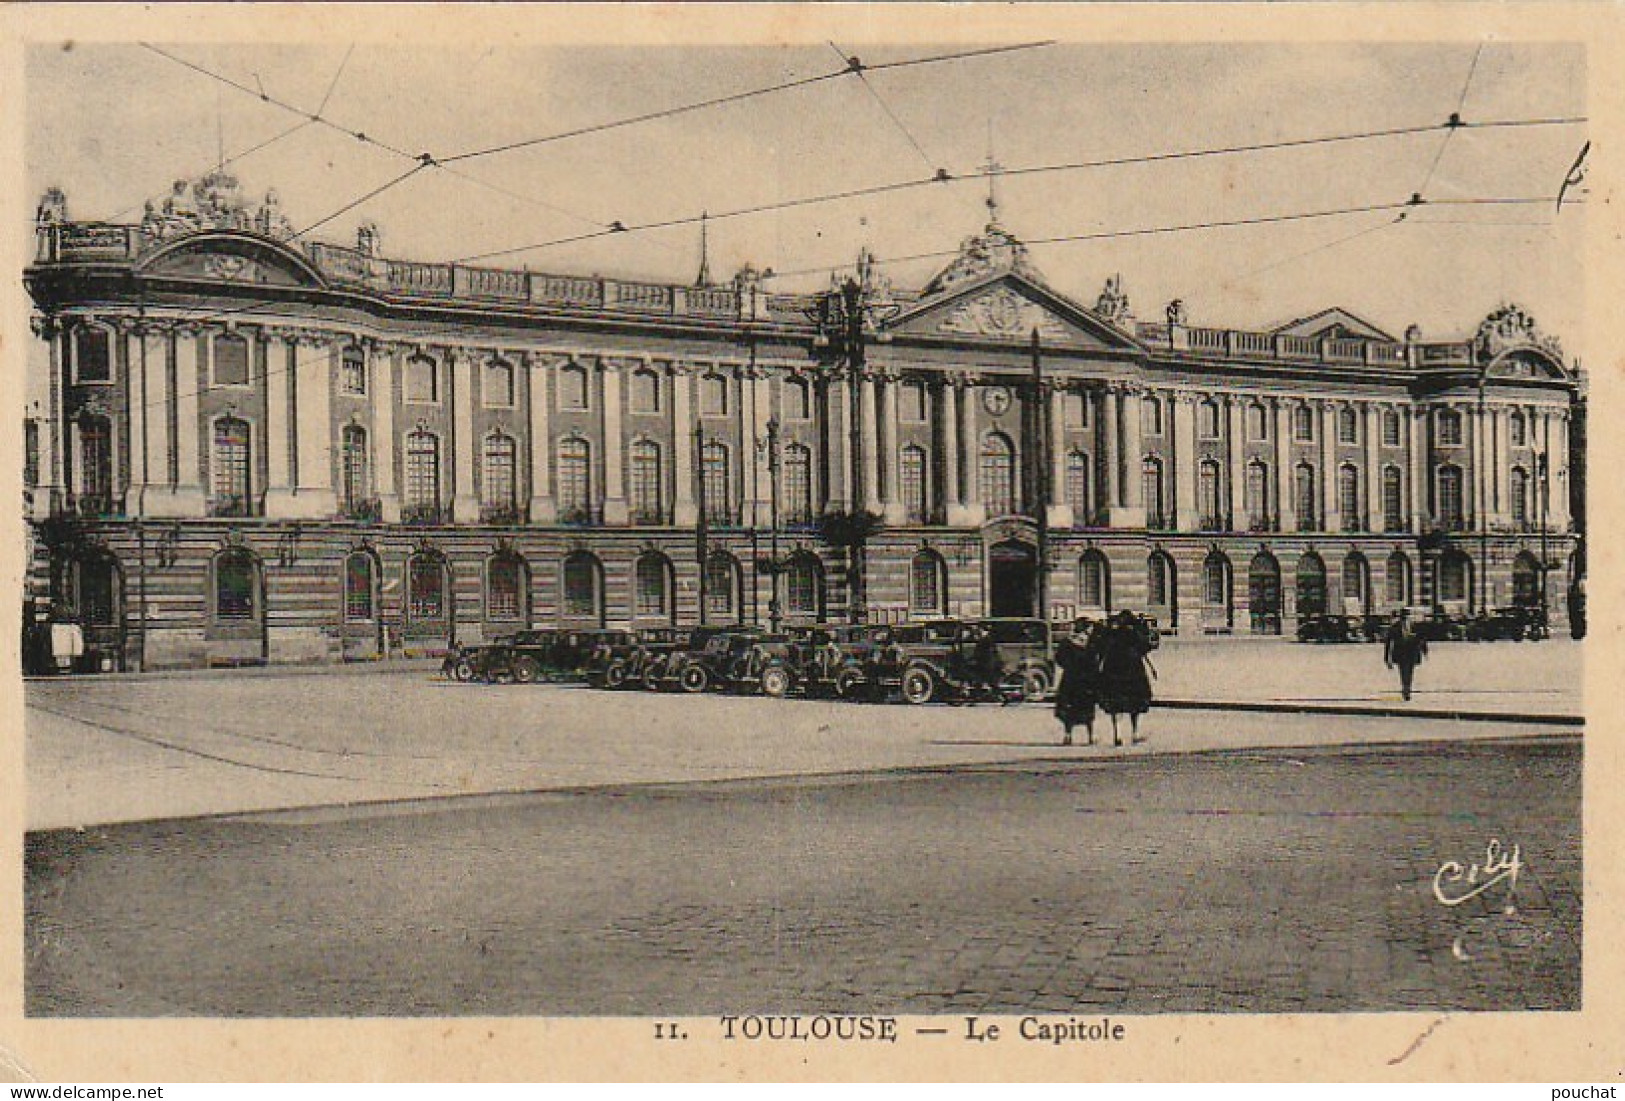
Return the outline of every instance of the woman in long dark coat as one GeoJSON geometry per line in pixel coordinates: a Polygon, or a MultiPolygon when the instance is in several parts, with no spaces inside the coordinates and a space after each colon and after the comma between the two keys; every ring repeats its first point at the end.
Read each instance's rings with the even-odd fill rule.
{"type": "Polygon", "coordinates": [[[1145,741],[1138,733],[1138,717],[1149,709],[1152,695],[1147,657],[1152,647],[1140,632],[1133,613],[1125,610],[1106,626],[1099,648],[1099,706],[1112,717],[1114,745],[1121,745],[1117,717],[1125,713],[1130,717],[1133,743],[1145,741]]]}
{"type": "Polygon", "coordinates": [[[1092,745],[1098,688],[1099,663],[1097,640],[1100,627],[1085,619],[1079,619],[1075,625],[1073,633],[1061,641],[1056,650],[1055,663],[1061,674],[1055,697],[1055,714],[1065,730],[1063,745],[1073,745],[1073,727],[1084,724],[1086,731],[1086,745],[1092,745]]]}

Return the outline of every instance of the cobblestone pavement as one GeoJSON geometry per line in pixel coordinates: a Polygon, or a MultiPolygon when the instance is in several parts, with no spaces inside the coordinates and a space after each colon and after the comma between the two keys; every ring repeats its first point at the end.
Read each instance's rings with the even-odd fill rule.
{"type": "Polygon", "coordinates": [[[434,812],[311,810],[225,819],[146,823],[29,836],[26,865],[27,1011],[32,1015],[704,1014],[745,1011],[987,1013],[1576,1009],[1579,1005],[1581,912],[1580,741],[1569,739],[1364,750],[1225,753],[999,766],[927,775],[678,786],[440,805],[434,812]],[[1481,861],[1490,838],[1519,847],[1522,869],[1511,897],[1502,885],[1459,907],[1439,904],[1432,879],[1444,861],[1481,861]]]}
{"type": "MultiPolygon", "coordinates": [[[[1045,708],[863,706],[829,701],[613,693],[566,686],[482,686],[444,682],[422,665],[349,675],[299,670],[31,681],[27,685],[28,826],[39,829],[254,809],[619,784],[838,773],[1113,754],[1110,748],[1060,751],[1058,728],[1045,708]]],[[[1205,644],[1170,642],[1156,657],[1161,695],[1264,699],[1295,692],[1324,698],[1397,698],[1375,647],[1233,641],[1205,644]]],[[[1232,748],[1498,737],[1536,732],[1527,724],[1259,714],[1167,711],[1149,716],[1150,744],[1126,752],[1142,754],[1232,748]]],[[[1555,640],[1544,644],[1442,645],[1424,671],[1418,709],[1436,704],[1579,713],[1579,649],[1555,640]]]]}

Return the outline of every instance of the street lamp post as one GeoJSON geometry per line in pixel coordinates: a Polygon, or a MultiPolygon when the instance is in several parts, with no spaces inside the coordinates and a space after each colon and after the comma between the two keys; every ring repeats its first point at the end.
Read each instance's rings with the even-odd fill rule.
{"type": "Polygon", "coordinates": [[[768,609],[770,629],[775,635],[780,629],[782,618],[782,609],[780,593],[780,578],[782,567],[779,552],[779,471],[780,458],[779,439],[780,425],[777,416],[768,418],[767,427],[767,451],[769,478],[770,559],[772,564],[770,575],[770,593],[768,609]]]}
{"type": "Polygon", "coordinates": [[[1473,465],[1475,481],[1482,491],[1477,495],[1479,504],[1475,518],[1478,525],[1480,549],[1478,611],[1482,614],[1488,612],[1488,543],[1489,531],[1488,514],[1489,488],[1487,464],[1488,449],[1485,438],[1486,412],[1486,389],[1489,366],[1487,362],[1478,375],[1478,416],[1474,431],[1475,452],[1473,465]]]}
{"type": "Polygon", "coordinates": [[[1548,452],[1544,450],[1536,458],[1537,482],[1537,491],[1540,496],[1540,528],[1539,532],[1540,546],[1539,596],[1542,618],[1545,619],[1548,613],[1548,575],[1549,571],[1548,526],[1549,492],[1549,465],[1548,452]]]}

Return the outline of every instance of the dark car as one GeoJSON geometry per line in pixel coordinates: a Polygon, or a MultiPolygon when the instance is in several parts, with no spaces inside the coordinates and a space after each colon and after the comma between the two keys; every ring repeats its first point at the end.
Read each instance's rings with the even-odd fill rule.
{"type": "Polygon", "coordinates": [[[850,699],[867,698],[870,681],[869,673],[874,652],[890,640],[892,628],[882,625],[844,625],[793,628],[788,632],[782,653],[772,655],[759,677],[762,694],[777,697],[793,694],[850,699]]]}
{"type": "Polygon", "coordinates": [[[624,641],[608,640],[600,642],[587,663],[586,676],[591,686],[615,689],[641,685],[645,672],[658,660],[687,643],[688,633],[675,628],[638,628],[631,638],[624,641]]]}
{"type": "Polygon", "coordinates": [[[788,636],[770,634],[756,628],[742,628],[709,635],[702,647],[675,654],[667,677],[674,678],[679,688],[688,693],[700,693],[715,688],[735,692],[755,692],[763,690],[763,674],[770,666],[776,669],[772,679],[776,682],[781,675],[790,645],[788,636]]]}
{"type": "Polygon", "coordinates": [[[1344,643],[1362,640],[1364,633],[1363,621],[1353,616],[1322,614],[1305,616],[1300,622],[1297,631],[1297,640],[1301,642],[1324,643],[1344,643]]]}
{"type": "Polygon", "coordinates": [[[1549,628],[1544,611],[1536,606],[1512,606],[1499,608],[1489,613],[1482,613],[1468,621],[1465,626],[1465,637],[1471,641],[1513,641],[1536,640],[1549,637],[1549,628]]]}
{"type": "Polygon", "coordinates": [[[938,700],[964,702],[1042,698],[1054,683],[1049,623],[1035,619],[969,620],[940,620],[900,625],[892,630],[890,642],[879,650],[871,666],[871,679],[881,693],[897,692],[906,703],[923,704],[938,700]]]}
{"type": "Polygon", "coordinates": [[[578,630],[544,629],[521,631],[482,649],[479,654],[482,678],[490,682],[509,680],[519,683],[529,683],[541,680],[564,680],[584,677],[593,652],[601,645],[625,643],[631,635],[625,630],[584,629],[578,630]]]}
{"type": "Polygon", "coordinates": [[[700,627],[692,629],[687,636],[669,651],[652,654],[643,667],[641,682],[646,689],[661,691],[677,688],[689,692],[702,692],[711,687],[714,678],[709,664],[712,658],[701,658],[710,652],[716,640],[732,635],[755,633],[752,628],[734,625],[700,627]],[[696,667],[699,671],[689,672],[691,667],[696,667]]]}
{"type": "Polygon", "coordinates": [[[1413,609],[1412,620],[1416,634],[1424,640],[1430,642],[1460,641],[1467,637],[1468,620],[1467,616],[1450,614],[1441,609],[1422,609],[1419,613],[1413,609]]]}

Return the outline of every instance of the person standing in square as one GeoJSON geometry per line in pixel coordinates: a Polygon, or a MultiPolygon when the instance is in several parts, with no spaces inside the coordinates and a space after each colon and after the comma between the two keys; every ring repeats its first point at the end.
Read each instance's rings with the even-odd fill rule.
{"type": "Polygon", "coordinates": [[[1384,647],[1385,663],[1389,669],[1398,666],[1403,698],[1408,701],[1411,697],[1415,669],[1427,656],[1427,643],[1417,632],[1408,609],[1402,609],[1386,636],[1384,647]]]}

